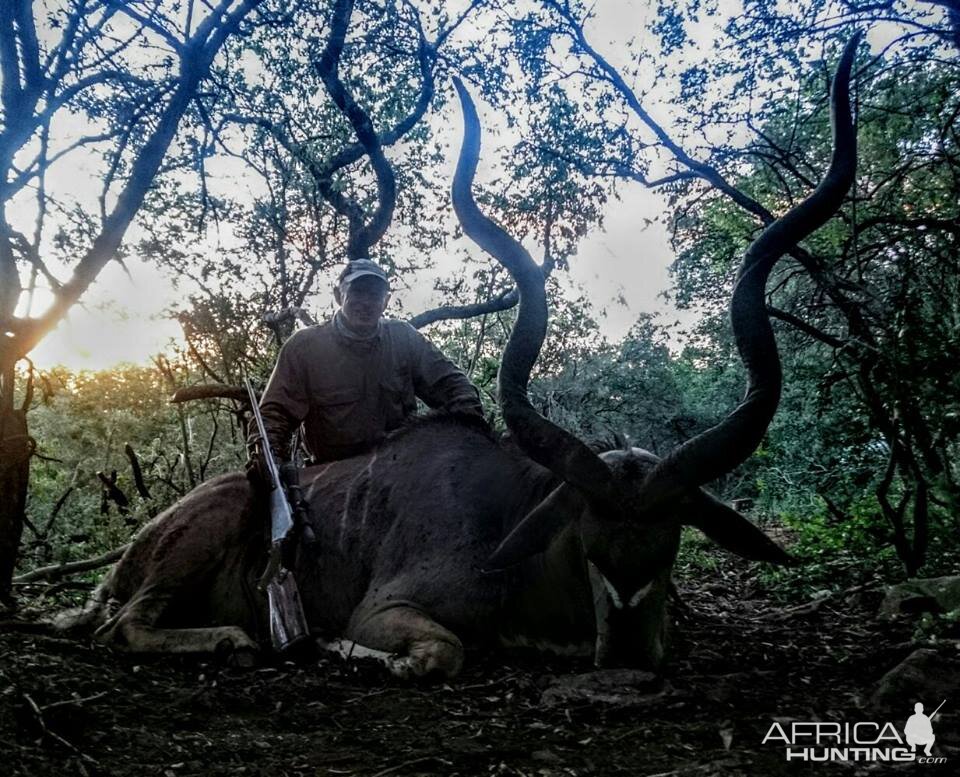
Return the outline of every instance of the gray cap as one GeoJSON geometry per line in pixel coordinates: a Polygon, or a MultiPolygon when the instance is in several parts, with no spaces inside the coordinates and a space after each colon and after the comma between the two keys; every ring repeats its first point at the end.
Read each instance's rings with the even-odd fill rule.
{"type": "Polygon", "coordinates": [[[380,279],[389,287],[389,282],[385,272],[379,265],[368,259],[359,259],[348,262],[338,278],[338,285],[348,284],[363,276],[374,276],[380,279]]]}

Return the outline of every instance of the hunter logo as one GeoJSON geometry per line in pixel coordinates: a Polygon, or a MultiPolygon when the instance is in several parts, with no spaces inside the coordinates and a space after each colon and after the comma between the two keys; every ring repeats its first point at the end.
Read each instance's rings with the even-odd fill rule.
{"type": "Polygon", "coordinates": [[[923,714],[924,706],[919,702],[914,705],[914,712],[905,723],[902,735],[894,723],[865,721],[851,723],[807,721],[773,722],[761,743],[781,744],[785,749],[786,761],[831,762],[859,761],[892,762],[943,763],[948,759],[932,755],[932,748],[936,738],[933,732],[932,720],[946,701],[943,701],[930,716],[923,714]],[[918,753],[918,746],[924,749],[918,753]]]}
{"type": "Polygon", "coordinates": [[[923,714],[924,706],[919,702],[914,705],[914,714],[907,720],[904,730],[904,734],[907,743],[915,753],[917,745],[924,746],[924,756],[931,756],[931,748],[936,738],[933,732],[931,721],[943,705],[944,701],[929,717],[923,714]]]}

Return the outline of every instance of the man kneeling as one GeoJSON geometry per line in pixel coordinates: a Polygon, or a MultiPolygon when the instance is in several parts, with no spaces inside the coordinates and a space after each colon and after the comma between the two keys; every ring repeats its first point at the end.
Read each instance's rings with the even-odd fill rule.
{"type": "Polygon", "coordinates": [[[904,731],[907,743],[915,752],[917,745],[924,746],[924,752],[925,756],[931,756],[931,748],[935,740],[931,722],[929,717],[923,714],[924,704],[917,702],[915,706],[915,713],[907,720],[904,731]]]}

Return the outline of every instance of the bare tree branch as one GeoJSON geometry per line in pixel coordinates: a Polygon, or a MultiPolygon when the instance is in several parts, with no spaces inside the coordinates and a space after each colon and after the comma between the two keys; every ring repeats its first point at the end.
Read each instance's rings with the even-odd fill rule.
{"type": "Polygon", "coordinates": [[[441,320],[458,319],[465,319],[512,308],[518,303],[519,295],[515,287],[489,300],[475,304],[443,306],[428,310],[410,318],[408,322],[415,328],[419,329],[441,320]]]}
{"type": "Polygon", "coordinates": [[[332,13],[330,33],[326,47],[314,65],[335,105],[348,120],[370,160],[377,178],[378,190],[378,207],[367,223],[363,224],[363,214],[359,206],[333,187],[329,178],[319,179],[317,183],[325,197],[338,212],[347,217],[349,225],[347,253],[349,260],[366,257],[370,248],[383,236],[392,218],[396,197],[396,183],[392,168],[383,153],[383,148],[369,116],[354,99],[343,83],[338,73],[341,56],[353,8],[353,0],[337,0],[332,13]]]}
{"type": "Polygon", "coordinates": [[[790,324],[791,326],[828,345],[833,348],[838,349],[844,347],[845,343],[841,340],[827,333],[823,332],[817,328],[788,312],[777,308],[768,304],[767,309],[769,315],[790,324]]]}

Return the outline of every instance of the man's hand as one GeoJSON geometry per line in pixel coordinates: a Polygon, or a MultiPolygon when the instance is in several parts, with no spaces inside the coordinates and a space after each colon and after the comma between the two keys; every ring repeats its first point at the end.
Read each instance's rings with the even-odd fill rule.
{"type": "Polygon", "coordinates": [[[495,433],[490,421],[484,416],[482,412],[477,413],[472,406],[464,408],[459,408],[448,412],[467,425],[479,430],[488,435],[494,435],[495,433]]]}
{"type": "Polygon", "coordinates": [[[248,459],[245,468],[247,477],[254,489],[260,491],[268,492],[272,487],[268,468],[260,446],[256,445],[252,450],[248,450],[248,459]]]}
{"type": "Polygon", "coordinates": [[[261,456],[258,454],[247,459],[245,467],[246,477],[256,490],[261,490],[267,487],[267,480],[265,477],[265,472],[266,468],[261,456]]]}

